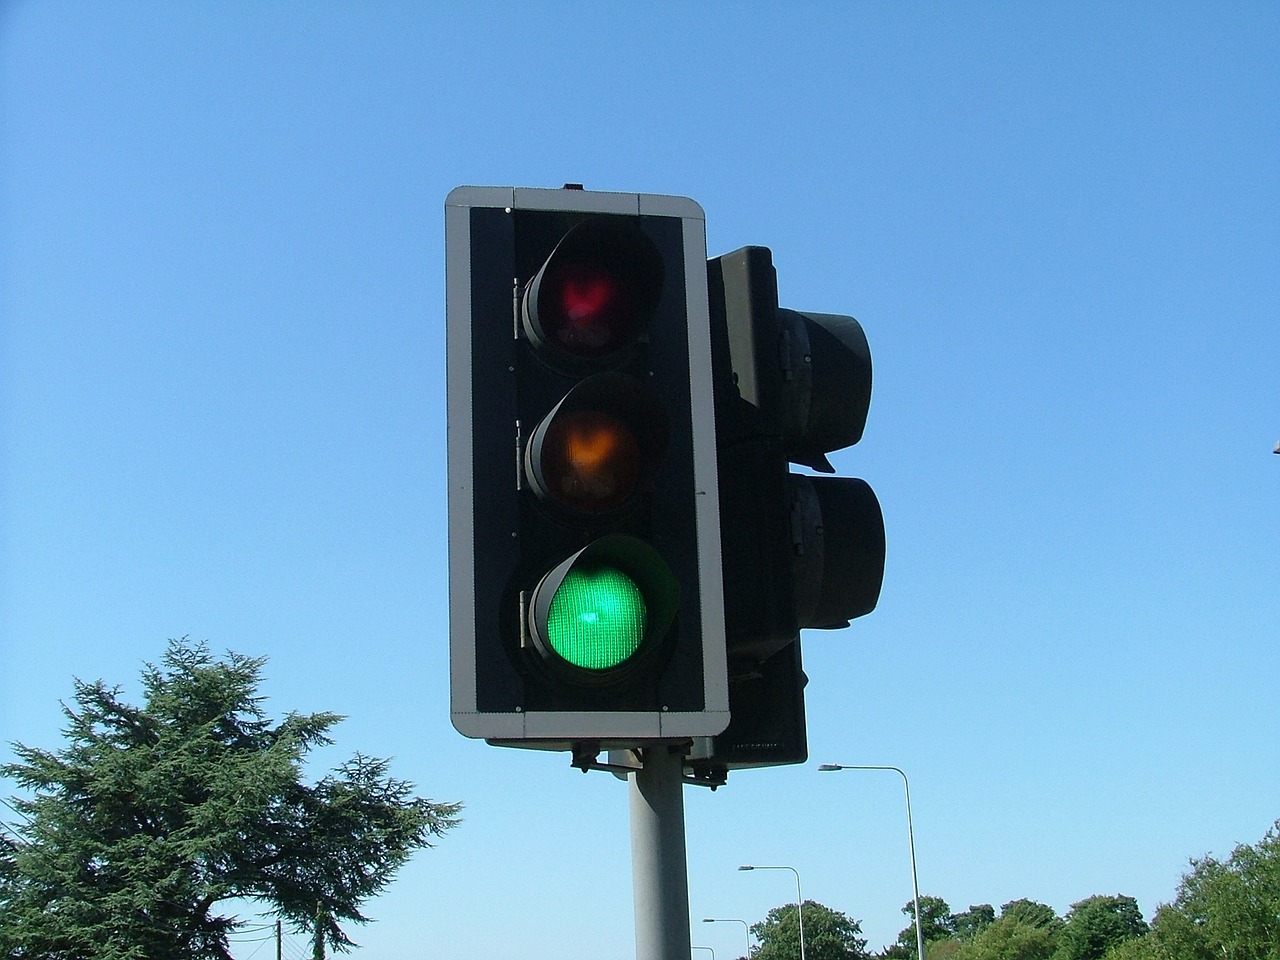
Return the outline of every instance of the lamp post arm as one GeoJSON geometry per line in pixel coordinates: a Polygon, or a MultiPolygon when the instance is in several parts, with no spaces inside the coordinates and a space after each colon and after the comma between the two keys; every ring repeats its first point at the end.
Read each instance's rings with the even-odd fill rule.
{"type": "Polygon", "coordinates": [[[741,871],[748,871],[760,869],[769,870],[777,870],[781,869],[790,870],[796,876],[797,892],[797,908],[800,942],[800,960],[805,960],[805,946],[803,916],[803,898],[801,890],[800,878],[798,870],[792,866],[780,865],[743,865],[737,868],[741,871]]]}
{"type": "Polygon", "coordinates": [[[821,764],[818,769],[822,771],[849,770],[878,770],[895,772],[903,778],[913,890],[913,900],[918,956],[918,960],[926,960],[925,946],[920,909],[920,900],[915,851],[910,797],[909,782],[907,775],[903,769],[892,765],[859,765],[821,764]]]}
{"type": "Polygon", "coordinates": [[[731,922],[743,924],[744,930],[746,952],[744,956],[746,960],[750,960],[751,956],[750,927],[746,920],[738,918],[704,918],[703,923],[724,922],[731,922]]]}

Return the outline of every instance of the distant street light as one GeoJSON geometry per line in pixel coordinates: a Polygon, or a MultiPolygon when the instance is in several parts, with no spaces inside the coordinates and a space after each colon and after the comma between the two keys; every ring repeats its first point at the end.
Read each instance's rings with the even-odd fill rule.
{"type": "Polygon", "coordinates": [[[743,865],[737,868],[741,871],[764,870],[789,870],[795,874],[797,887],[797,905],[800,945],[800,960],[805,960],[805,946],[802,905],[803,901],[801,891],[799,872],[793,867],[787,866],[743,865]]]}
{"type": "Polygon", "coordinates": [[[902,769],[895,766],[875,765],[856,765],[822,764],[817,769],[822,772],[845,770],[879,770],[896,772],[902,777],[904,784],[910,858],[913,888],[913,897],[918,955],[918,960],[926,960],[925,948],[920,907],[920,902],[913,834],[909,786],[907,775],[902,769]]]}
{"type": "Polygon", "coordinates": [[[751,956],[750,931],[749,925],[744,919],[728,918],[704,918],[702,922],[706,923],[723,922],[728,922],[741,923],[744,927],[746,950],[744,957],[748,960],[751,956]]]}
{"type": "Polygon", "coordinates": [[[715,954],[714,949],[708,946],[693,945],[690,950],[706,950],[710,951],[712,956],[712,960],[715,960],[715,954]]]}

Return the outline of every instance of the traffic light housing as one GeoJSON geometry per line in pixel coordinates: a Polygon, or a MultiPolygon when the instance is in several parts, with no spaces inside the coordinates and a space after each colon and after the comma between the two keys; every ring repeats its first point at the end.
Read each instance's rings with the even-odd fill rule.
{"type": "Polygon", "coordinates": [[[871,397],[871,357],[864,333],[853,317],[780,309],[771,252],[765,247],[747,247],[708,262],[713,351],[725,606],[731,721],[726,731],[695,746],[693,768],[724,769],[803,762],[807,757],[803,673],[799,636],[801,628],[838,629],[876,607],[886,559],[882,512],[872,490],[863,480],[792,473],[790,463],[825,473],[834,472],[826,454],[861,440],[871,397]]]}
{"type": "Polygon", "coordinates": [[[702,210],[689,199],[652,195],[489,187],[459,187],[446,200],[446,250],[451,693],[451,720],[461,733],[497,742],[551,748],[629,746],[652,740],[714,735],[726,727],[728,710],[704,222],[702,210]]]}

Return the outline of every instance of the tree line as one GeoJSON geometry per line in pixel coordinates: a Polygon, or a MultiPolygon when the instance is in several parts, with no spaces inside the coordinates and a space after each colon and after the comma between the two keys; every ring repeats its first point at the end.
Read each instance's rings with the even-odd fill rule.
{"type": "MultiPolygon", "coordinates": [[[[1062,917],[1046,904],[1023,898],[1003,904],[998,912],[986,902],[956,913],[942,897],[921,896],[920,917],[927,960],[1280,960],[1280,820],[1255,844],[1241,844],[1223,861],[1210,856],[1191,860],[1172,901],[1159,907],[1148,924],[1134,898],[1126,895],[1096,895],[1077,902],[1062,917]]],[[[918,960],[914,902],[908,902],[902,910],[911,921],[894,942],[878,952],[868,952],[859,921],[815,901],[805,901],[803,908],[805,960],[918,960]]],[[[800,919],[795,903],[772,909],[763,920],[751,927],[759,945],[752,955],[755,960],[796,960],[799,956],[800,919]]]]}
{"type": "MultiPolygon", "coordinates": [[[[0,775],[26,791],[6,801],[0,820],[0,958],[22,960],[230,960],[228,936],[244,926],[223,904],[251,899],[314,942],[314,956],[354,946],[348,929],[367,920],[360,906],[386,886],[406,859],[458,824],[461,805],[415,797],[413,784],[390,776],[387,761],[357,754],[314,784],[302,780],[303,763],[312,748],[330,744],[329,731],[341,718],[331,713],[289,714],[279,723],[269,720],[258,692],[265,660],[234,654],[215,659],[205,645],[172,640],[161,665],[144,667],[142,706],[125,703],[118,687],[76,681],[72,705],[64,705],[66,746],[56,752],[15,743],[16,762],[0,766],[0,775]]],[[[957,913],[940,897],[920,898],[926,960],[1280,960],[1280,825],[1279,820],[1256,845],[1240,844],[1225,861],[1209,857],[1192,860],[1172,902],[1160,906],[1149,924],[1129,895],[1098,895],[1079,901],[1062,917],[1044,903],[1019,898],[996,908],[984,902],[957,913]]],[[[894,944],[870,953],[858,920],[814,901],[804,902],[805,960],[918,960],[913,902],[903,908],[910,922],[894,944]]],[[[795,960],[800,956],[797,905],[788,903],[751,927],[759,944],[754,960],[795,960]]]]}

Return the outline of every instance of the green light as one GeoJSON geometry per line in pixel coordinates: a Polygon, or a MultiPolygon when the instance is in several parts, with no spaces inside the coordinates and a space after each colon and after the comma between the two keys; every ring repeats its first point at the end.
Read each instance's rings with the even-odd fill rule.
{"type": "Polygon", "coordinates": [[[632,579],[612,566],[577,566],[566,575],[554,594],[547,615],[547,639],[557,654],[573,665],[590,670],[603,670],[618,666],[634,654],[643,639],[646,621],[646,607],[643,594],[632,579]]]}

